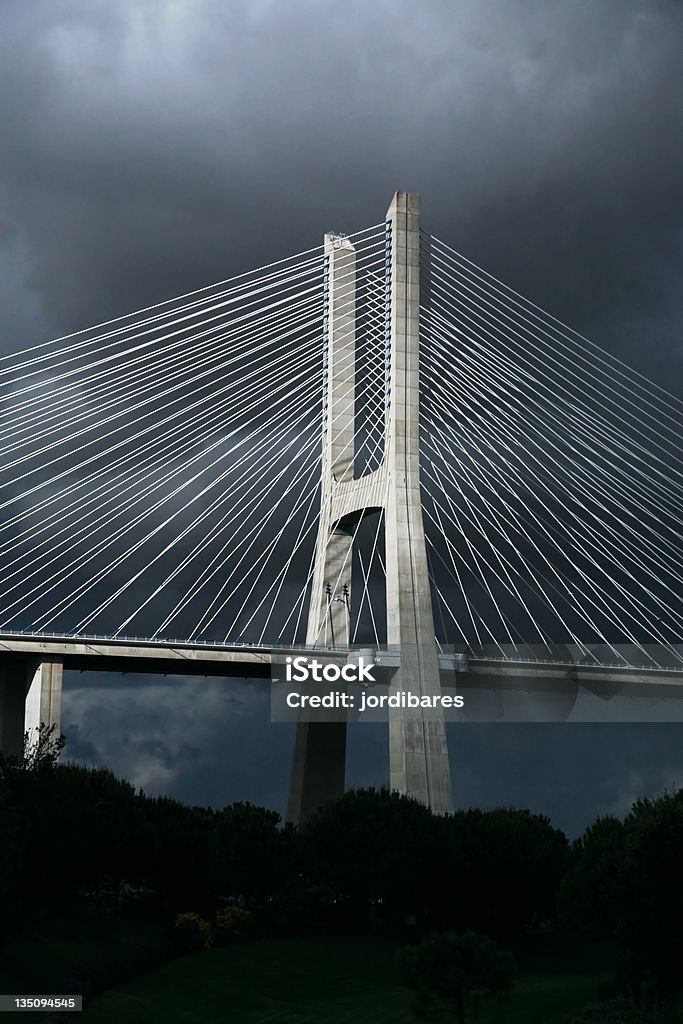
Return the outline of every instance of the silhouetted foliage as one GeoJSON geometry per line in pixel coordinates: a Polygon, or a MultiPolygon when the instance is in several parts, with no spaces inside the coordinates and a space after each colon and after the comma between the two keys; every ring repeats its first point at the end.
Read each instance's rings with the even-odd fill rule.
{"type": "Polygon", "coordinates": [[[624,847],[624,824],[616,818],[604,816],[596,820],[573,845],[573,862],[561,885],[559,900],[559,910],[561,922],[571,935],[579,938],[595,940],[616,938],[618,930],[617,907],[617,891],[622,864],[624,847]]]}
{"type": "Polygon", "coordinates": [[[176,932],[179,938],[181,949],[186,952],[193,951],[203,948],[207,949],[213,946],[213,930],[210,922],[202,918],[194,912],[186,912],[176,916],[175,923],[176,932]]]}
{"type": "Polygon", "coordinates": [[[278,813],[247,803],[236,803],[217,813],[214,819],[212,841],[212,883],[215,892],[227,898],[247,897],[254,902],[284,885],[289,875],[290,864],[287,854],[287,836],[279,829],[280,817],[278,813]]]}
{"type": "Polygon", "coordinates": [[[34,772],[48,771],[56,765],[65,743],[65,737],[58,733],[55,725],[48,725],[42,722],[37,731],[28,731],[24,733],[23,742],[23,753],[19,755],[0,754],[0,779],[12,776],[19,772],[34,772]]]}
{"type": "Polygon", "coordinates": [[[471,811],[436,817],[427,808],[413,800],[388,791],[355,790],[321,809],[303,826],[304,862],[311,878],[329,885],[342,900],[353,905],[361,918],[372,907],[386,919],[414,916],[420,927],[481,928],[501,939],[554,917],[557,892],[570,858],[565,834],[551,826],[547,818],[516,810],[471,811]]]}
{"type": "Polygon", "coordinates": [[[545,926],[554,921],[558,889],[570,861],[569,845],[565,835],[551,825],[547,817],[516,809],[503,808],[487,811],[473,810],[457,813],[442,819],[443,838],[439,863],[442,886],[435,904],[436,913],[435,922],[441,926],[481,930],[504,941],[529,929],[545,926]]]}
{"type": "Polygon", "coordinates": [[[639,800],[624,821],[625,846],[617,893],[619,926],[624,943],[632,958],[633,981],[637,991],[651,978],[662,996],[668,998],[683,987],[683,878],[681,874],[683,859],[683,790],[651,800],[639,800]]]}
{"type": "Polygon", "coordinates": [[[149,797],[104,769],[58,763],[62,740],[46,729],[17,757],[0,757],[0,938],[29,922],[78,910],[113,913],[135,906],[171,924],[175,916],[188,910],[213,922],[220,907],[234,907],[252,915],[255,934],[312,935],[353,929],[378,930],[418,938],[433,932],[481,932],[506,945],[554,929],[557,900],[564,933],[577,940],[605,940],[620,947],[630,991],[646,1006],[670,999],[681,987],[683,896],[683,791],[636,803],[624,823],[608,817],[598,819],[570,849],[565,836],[544,817],[513,809],[473,810],[438,817],[414,800],[387,791],[355,790],[322,808],[301,827],[283,826],[277,813],[245,803],[218,809],[186,806],[167,797],[149,797]]]}
{"type": "Polygon", "coordinates": [[[138,801],[144,823],[146,839],[141,859],[141,865],[147,883],[158,892],[163,910],[167,913],[178,913],[191,906],[208,913],[211,909],[212,899],[210,872],[213,824],[217,813],[210,809],[186,806],[174,800],[164,797],[151,798],[140,794],[138,801]]]}
{"type": "Polygon", "coordinates": [[[515,965],[511,954],[498,948],[492,940],[472,932],[435,934],[415,945],[401,951],[400,961],[407,980],[418,994],[412,1007],[417,1017],[429,1019],[443,1018],[454,1019],[460,1024],[464,1024],[471,1010],[475,1014],[481,1000],[492,996],[505,997],[512,989],[515,965]]]}
{"type": "Polygon", "coordinates": [[[386,914],[423,912],[426,893],[433,890],[434,863],[442,833],[441,822],[425,807],[416,801],[396,793],[370,790],[351,790],[338,800],[323,807],[307,821],[301,830],[304,842],[304,861],[309,877],[330,887],[342,901],[350,904],[358,911],[364,913],[370,905],[380,904],[386,914]]]}
{"type": "Polygon", "coordinates": [[[621,946],[624,956],[624,978],[630,991],[640,1003],[651,1002],[656,1008],[662,999],[666,1001],[683,988],[683,879],[680,868],[683,857],[683,790],[656,798],[637,801],[623,823],[607,818],[598,819],[575,844],[575,862],[563,883],[560,897],[561,917],[576,936],[613,939],[621,946]]]}
{"type": "Polygon", "coordinates": [[[605,1002],[589,1004],[582,1013],[572,1019],[571,1024],[666,1024],[660,1014],[654,1014],[647,1010],[640,1009],[625,999],[616,999],[605,1002]]]}
{"type": "Polygon", "coordinates": [[[234,905],[222,907],[218,909],[215,916],[214,941],[218,944],[224,944],[234,942],[248,936],[253,932],[254,924],[254,915],[246,909],[234,905]]]}
{"type": "Polygon", "coordinates": [[[308,937],[325,933],[339,927],[341,923],[337,901],[334,891],[325,885],[318,884],[300,885],[287,886],[273,895],[267,906],[269,923],[273,932],[277,935],[308,937]]]}

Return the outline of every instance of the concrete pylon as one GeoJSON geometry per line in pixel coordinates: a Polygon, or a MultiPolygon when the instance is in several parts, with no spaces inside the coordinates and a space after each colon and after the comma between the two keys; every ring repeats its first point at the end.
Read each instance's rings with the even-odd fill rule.
{"type": "MultiPolygon", "coordinates": [[[[387,618],[387,641],[401,650],[401,665],[391,684],[392,693],[407,689],[418,695],[437,695],[441,690],[421,502],[419,463],[419,317],[420,295],[420,201],[417,195],[397,192],[386,217],[391,230],[390,323],[390,388],[386,427],[385,470],[387,478],[385,522],[387,618]]],[[[437,710],[391,708],[390,713],[390,788],[411,796],[441,813],[453,810],[451,780],[443,711],[437,710]]]]}
{"type": "MultiPolygon", "coordinates": [[[[348,609],[343,588],[345,582],[350,583],[353,527],[347,519],[333,518],[333,501],[338,485],[352,482],[354,477],[356,304],[356,252],[348,239],[327,233],[324,239],[325,296],[324,305],[324,389],[323,412],[324,422],[321,494],[321,515],[318,532],[306,641],[310,645],[347,646],[349,641],[348,609]]],[[[346,722],[323,723],[303,721],[297,723],[287,816],[288,821],[301,822],[324,803],[344,794],[346,750],[346,722]]]]}
{"type": "MultiPolygon", "coordinates": [[[[356,270],[355,251],[348,239],[325,235],[326,304],[324,434],[321,510],[306,643],[348,645],[348,610],[340,590],[350,583],[353,533],[360,517],[385,510],[387,644],[400,650],[402,663],[392,682],[391,692],[409,691],[419,696],[439,694],[440,682],[421,503],[419,467],[419,316],[420,294],[420,205],[418,195],[396,192],[386,216],[386,283],[385,438],[383,462],[378,469],[354,479],[355,386],[355,316],[356,270]]],[[[444,720],[442,710],[390,709],[390,788],[411,796],[440,813],[452,810],[451,781],[444,720]]],[[[287,819],[301,822],[322,804],[343,794],[345,773],[346,724],[301,722],[297,726],[287,819]]]]}

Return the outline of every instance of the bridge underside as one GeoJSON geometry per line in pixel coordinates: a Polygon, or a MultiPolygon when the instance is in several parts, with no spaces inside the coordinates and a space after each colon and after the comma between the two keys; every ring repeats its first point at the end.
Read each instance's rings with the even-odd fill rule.
{"type": "MultiPolygon", "coordinates": [[[[228,648],[194,647],[190,644],[169,647],[155,641],[131,643],[88,640],[80,638],[48,640],[29,636],[0,638],[0,753],[21,755],[25,731],[34,730],[42,723],[61,729],[62,671],[217,677],[269,680],[273,656],[282,657],[281,649],[238,647],[228,648]]],[[[614,697],[646,699],[650,701],[683,700],[683,672],[658,668],[635,668],[622,665],[592,665],[550,661],[526,662],[469,655],[439,655],[441,688],[455,687],[465,698],[465,720],[496,721],[502,717],[502,699],[505,693],[527,694],[531,697],[593,695],[602,699],[606,711],[614,697]]],[[[333,794],[344,792],[346,723],[326,723],[309,730],[300,722],[293,769],[304,784],[299,795],[302,819],[333,794]],[[304,771],[306,763],[316,765],[316,772],[304,771]]],[[[395,656],[377,650],[377,682],[391,687],[396,673],[395,656]]],[[[543,716],[543,699],[533,704],[537,716],[515,719],[521,721],[551,721],[559,719],[543,716]]],[[[615,702],[615,717],[603,720],[622,720],[615,702]]],[[[344,659],[344,653],[337,651],[332,657],[344,659]]],[[[302,647],[301,653],[315,653],[302,647]]]]}
{"type": "Polygon", "coordinates": [[[39,640],[17,637],[0,640],[0,752],[15,755],[22,754],[25,732],[33,735],[41,724],[61,729],[61,698],[63,671],[166,675],[192,675],[263,679],[270,678],[271,654],[269,650],[250,651],[246,649],[220,650],[187,646],[169,647],[151,642],[137,645],[76,640],[39,640]]]}

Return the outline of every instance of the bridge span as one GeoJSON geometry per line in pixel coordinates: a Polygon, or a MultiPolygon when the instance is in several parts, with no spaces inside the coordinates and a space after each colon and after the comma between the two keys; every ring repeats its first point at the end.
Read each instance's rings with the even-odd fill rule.
{"type": "MultiPolygon", "coordinates": [[[[194,676],[270,680],[274,662],[289,653],[339,662],[357,658],[360,652],[372,659],[379,671],[378,683],[389,684],[401,666],[401,651],[387,647],[259,644],[238,643],[230,644],[135,637],[17,633],[0,633],[0,753],[20,754],[25,733],[47,723],[60,731],[63,671],[194,676]]],[[[484,691],[555,693],[575,693],[578,689],[608,699],[615,695],[663,699],[683,699],[683,670],[647,665],[563,660],[545,656],[492,656],[464,646],[456,651],[439,651],[438,660],[442,687],[454,687],[465,694],[484,691]]]]}

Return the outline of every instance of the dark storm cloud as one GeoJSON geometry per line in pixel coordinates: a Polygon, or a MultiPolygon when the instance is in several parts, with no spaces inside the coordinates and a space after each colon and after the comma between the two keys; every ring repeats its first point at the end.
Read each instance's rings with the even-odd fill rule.
{"type": "MultiPolygon", "coordinates": [[[[150,2],[146,4],[55,1],[5,7],[1,62],[3,234],[7,259],[17,260],[17,246],[26,248],[29,284],[55,332],[74,329],[313,245],[329,226],[348,231],[381,220],[394,187],[422,192],[426,226],[546,306],[620,351],[638,359],[646,336],[664,347],[682,311],[676,306],[682,170],[680,42],[683,17],[680,4],[625,1],[592,5],[577,2],[327,3],[150,2]]],[[[31,317],[20,307],[16,332],[25,340],[31,317]]],[[[6,324],[5,345],[13,348],[12,323],[6,324]]],[[[655,369],[668,366],[655,352],[655,369]]]]}
{"type": "Polygon", "coordinates": [[[241,799],[272,806],[284,814],[293,731],[288,726],[268,727],[270,700],[268,684],[264,681],[171,676],[154,678],[136,675],[68,673],[63,708],[63,730],[67,740],[64,757],[93,765],[104,765],[150,794],[164,793],[193,804],[221,806],[241,799]]]}
{"type": "MultiPolygon", "coordinates": [[[[546,0],[431,2],[263,2],[52,0],[6,0],[0,35],[0,301],[3,311],[0,351],[7,352],[139,308],[318,244],[325,229],[352,231],[381,220],[396,187],[422,193],[425,228],[667,387],[683,395],[680,285],[683,194],[682,79],[683,6],[677,2],[546,0]]],[[[186,683],[159,699],[158,688],[111,687],[111,696],[81,686],[64,696],[70,755],[103,761],[144,785],[202,803],[247,797],[282,807],[290,736],[270,725],[257,700],[237,714],[216,682],[186,683]],[[281,756],[282,769],[257,767],[265,747],[281,756]]],[[[680,730],[673,726],[577,726],[465,727],[452,738],[457,803],[526,803],[575,829],[596,810],[623,809],[628,799],[680,779],[680,730]],[[538,771],[549,757],[557,770],[538,771]]],[[[350,782],[382,782],[384,741],[357,729],[350,782]]]]}

